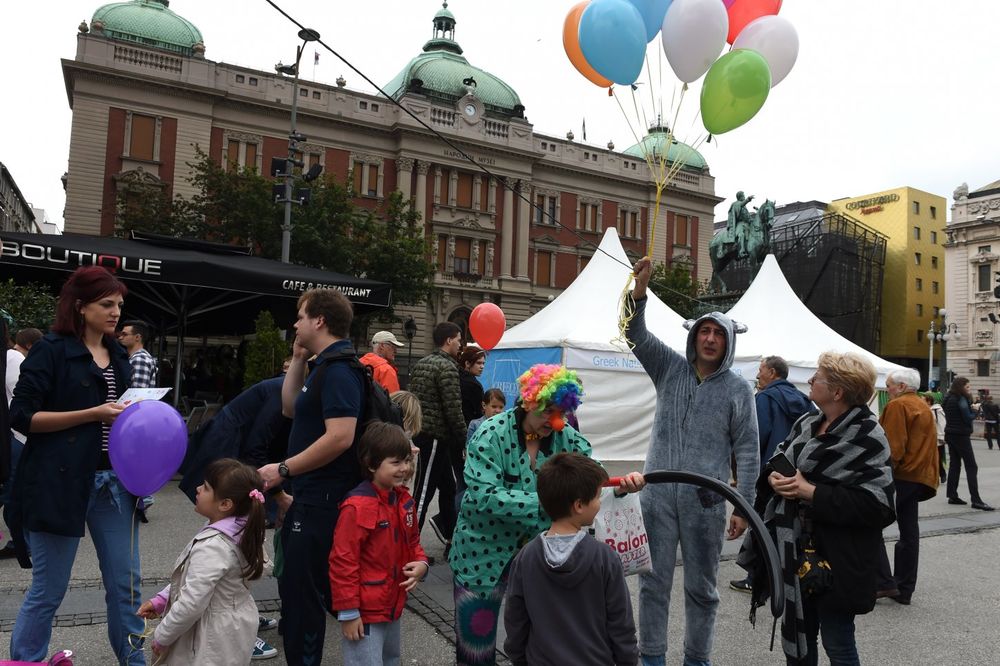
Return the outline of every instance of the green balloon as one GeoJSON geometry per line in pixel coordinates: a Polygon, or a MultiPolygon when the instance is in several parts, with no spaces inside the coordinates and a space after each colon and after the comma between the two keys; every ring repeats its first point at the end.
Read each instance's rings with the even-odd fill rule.
{"type": "Polygon", "coordinates": [[[757,52],[749,49],[736,49],[720,57],[707,72],[701,92],[701,113],[704,126],[708,132],[718,135],[737,128],[749,121],[763,106],[771,88],[771,73],[765,58],[757,52]]]}

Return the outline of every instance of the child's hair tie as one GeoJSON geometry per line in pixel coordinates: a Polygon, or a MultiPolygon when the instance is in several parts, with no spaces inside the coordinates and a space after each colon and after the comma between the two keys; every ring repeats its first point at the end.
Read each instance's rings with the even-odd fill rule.
{"type": "Polygon", "coordinates": [[[263,495],[260,490],[256,489],[252,489],[249,493],[249,497],[257,501],[262,504],[265,503],[265,499],[263,495]]]}

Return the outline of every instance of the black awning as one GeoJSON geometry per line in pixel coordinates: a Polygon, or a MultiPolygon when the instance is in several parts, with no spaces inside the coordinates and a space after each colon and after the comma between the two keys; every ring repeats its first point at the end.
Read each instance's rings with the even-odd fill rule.
{"type": "Polygon", "coordinates": [[[222,251],[210,251],[211,244],[202,244],[202,251],[180,247],[178,242],[160,243],[156,240],[128,240],[112,237],[30,234],[1,232],[3,248],[0,266],[22,266],[33,273],[39,270],[70,272],[80,266],[102,265],[131,285],[132,281],[218,290],[246,295],[297,298],[305,290],[316,287],[340,289],[360,309],[388,307],[392,288],[384,283],[251,256],[241,256],[222,251]]]}

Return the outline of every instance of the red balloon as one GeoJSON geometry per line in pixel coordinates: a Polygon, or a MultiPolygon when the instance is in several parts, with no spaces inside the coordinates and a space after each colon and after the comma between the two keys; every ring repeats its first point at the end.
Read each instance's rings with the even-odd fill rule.
{"type": "Polygon", "coordinates": [[[782,0],[735,0],[731,3],[727,3],[727,11],[729,19],[729,30],[727,39],[728,43],[732,44],[741,31],[751,22],[763,16],[778,14],[782,5],[782,0]]]}
{"type": "Polygon", "coordinates": [[[477,344],[485,350],[491,350],[498,344],[505,330],[505,317],[501,309],[493,303],[482,303],[474,308],[469,319],[469,328],[477,344]]]}

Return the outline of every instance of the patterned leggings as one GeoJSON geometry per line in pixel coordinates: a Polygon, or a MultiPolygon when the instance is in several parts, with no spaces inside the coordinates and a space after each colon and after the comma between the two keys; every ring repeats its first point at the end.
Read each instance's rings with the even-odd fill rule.
{"type": "Polygon", "coordinates": [[[456,665],[461,666],[493,666],[496,662],[496,642],[500,608],[507,586],[508,574],[506,569],[496,586],[491,589],[485,598],[455,580],[454,585],[455,624],[456,638],[456,665]]]}

